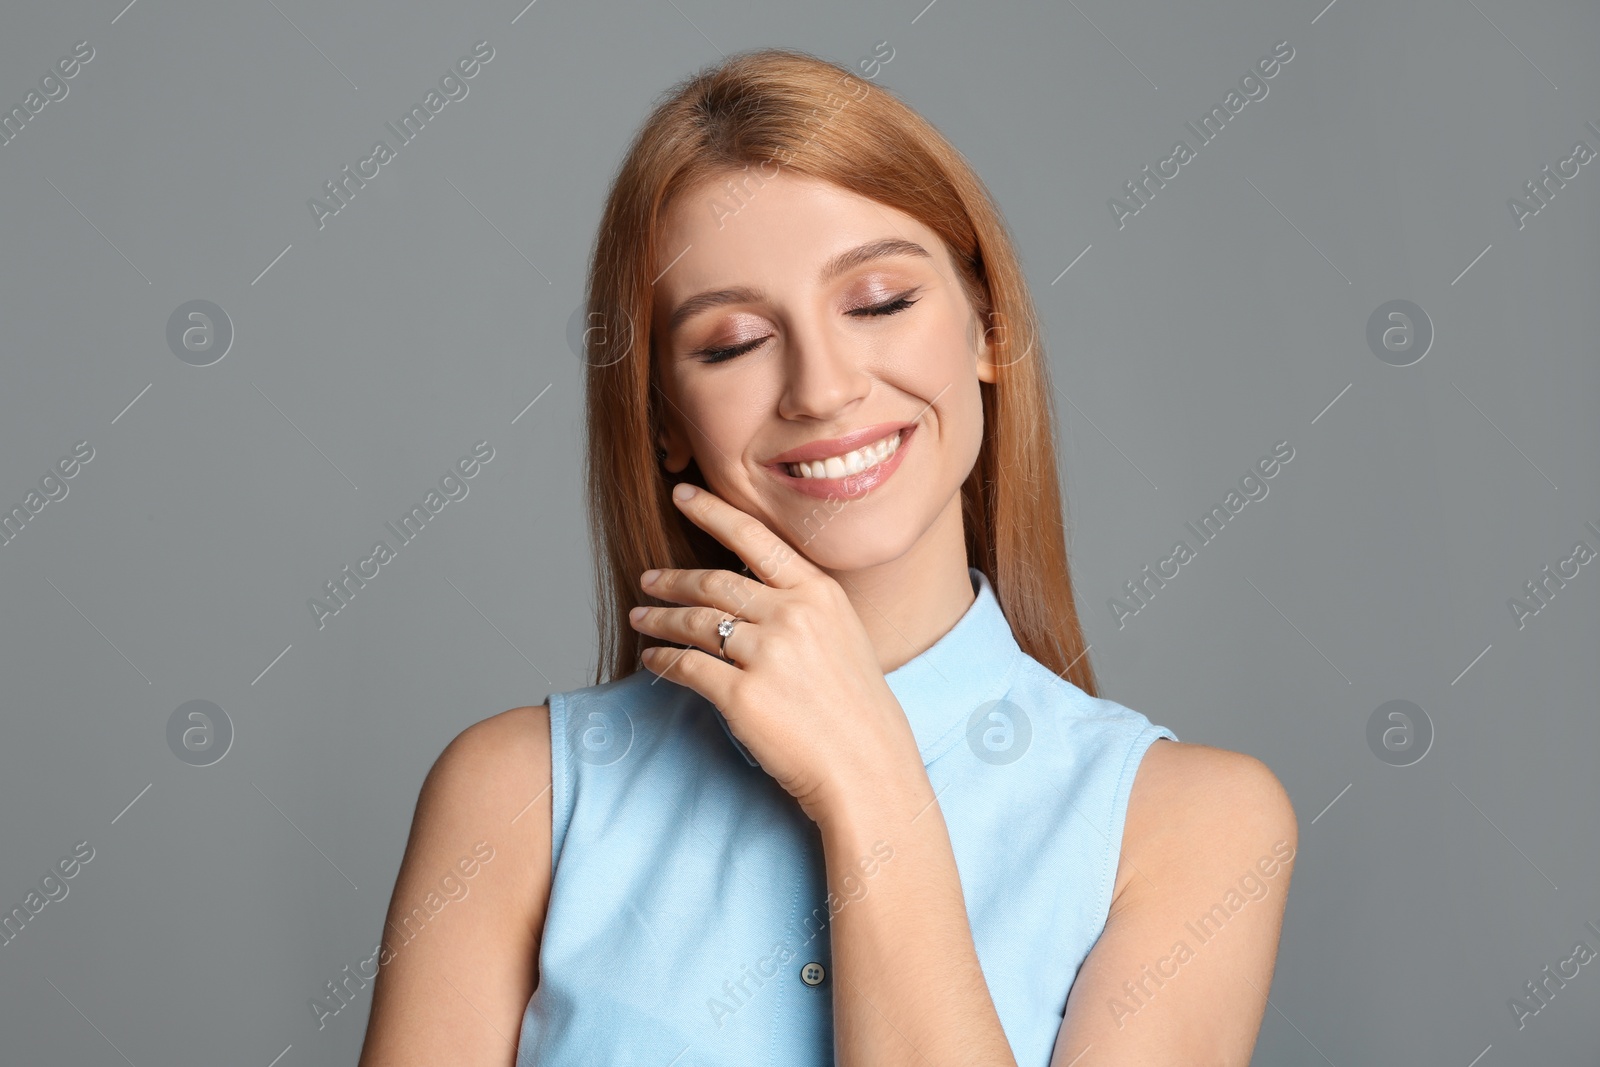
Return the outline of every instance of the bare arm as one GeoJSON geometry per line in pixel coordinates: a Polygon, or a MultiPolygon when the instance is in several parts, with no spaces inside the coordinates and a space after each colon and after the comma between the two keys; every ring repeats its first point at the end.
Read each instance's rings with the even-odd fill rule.
{"type": "Polygon", "coordinates": [[[833,994],[836,1059],[840,1067],[912,1064],[1015,1065],[1014,1059],[979,964],[947,828],[923,767],[897,775],[884,774],[870,794],[845,807],[842,815],[820,821],[829,889],[843,904],[832,920],[831,935],[835,984],[833,994]]]}
{"type": "Polygon", "coordinates": [[[550,748],[547,706],[515,708],[468,727],[445,748],[423,783],[387,917],[371,1013],[359,1067],[428,1067],[445,1062],[473,1067],[512,1066],[522,1017],[537,982],[537,953],[548,901],[551,865],[550,748]]]}
{"type": "Polygon", "coordinates": [[[1271,771],[1254,757],[1209,747],[1158,740],[1148,749],[1137,774],[1130,799],[1116,893],[1104,931],[1086,959],[1072,988],[1052,1061],[1053,1067],[1243,1067],[1248,1066],[1266,1007],[1297,844],[1297,822],[1286,792],[1271,771]]]}

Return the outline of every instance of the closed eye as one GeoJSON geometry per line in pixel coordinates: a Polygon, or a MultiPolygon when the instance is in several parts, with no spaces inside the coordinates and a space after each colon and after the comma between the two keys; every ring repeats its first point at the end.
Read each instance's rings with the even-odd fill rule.
{"type": "MultiPolygon", "coordinates": [[[[909,296],[913,290],[884,303],[851,309],[847,314],[859,317],[871,317],[893,315],[905,310],[919,302],[909,296]]],[[[719,363],[753,350],[768,339],[764,337],[755,339],[740,345],[698,350],[692,354],[699,357],[701,362],[710,364],[719,363]]]]}
{"type": "Polygon", "coordinates": [[[917,301],[910,298],[909,292],[886,303],[860,308],[852,309],[848,314],[862,316],[874,316],[895,314],[914,305],[917,301]]]}

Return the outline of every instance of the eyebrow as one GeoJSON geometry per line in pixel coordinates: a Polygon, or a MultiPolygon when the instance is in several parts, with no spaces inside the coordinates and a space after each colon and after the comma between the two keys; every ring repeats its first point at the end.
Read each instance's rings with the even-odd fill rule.
{"type": "MultiPolygon", "coordinates": [[[[825,283],[850,270],[877,259],[895,256],[912,256],[932,259],[931,255],[921,244],[898,238],[888,238],[866,243],[839,253],[827,261],[818,274],[818,283],[825,283]]],[[[766,297],[759,289],[741,286],[703,292],[686,299],[673,310],[668,319],[667,333],[673,332],[691,317],[711,308],[736,303],[753,303],[763,301],[766,297]]]]}

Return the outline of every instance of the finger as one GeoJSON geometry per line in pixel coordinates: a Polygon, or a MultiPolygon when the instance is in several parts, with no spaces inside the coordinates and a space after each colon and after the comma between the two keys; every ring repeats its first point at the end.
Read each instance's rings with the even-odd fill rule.
{"type": "Polygon", "coordinates": [[[693,689],[719,709],[727,709],[732,684],[742,672],[738,667],[697,649],[676,649],[662,646],[645,649],[642,658],[645,667],[658,676],[656,680],[665,679],[693,689]]]}
{"type": "Polygon", "coordinates": [[[682,512],[700,527],[738,555],[762,582],[773,587],[790,588],[822,572],[759,521],[708,491],[686,483],[680,483],[674,488],[673,499],[682,512]]]}
{"type": "MultiPolygon", "coordinates": [[[[724,640],[718,631],[719,624],[730,616],[717,608],[699,606],[682,608],[645,606],[632,609],[629,615],[630,623],[637,631],[679,644],[695,645],[720,658],[724,640]]],[[[749,648],[749,634],[744,631],[755,624],[741,618],[736,626],[740,636],[736,639],[730,634],[730,643],[737,639],[741,647],[749,648]]],[[[728,653],[730,658],[744,662],[730,649],[728,653]]]]}
{"type": "Polygon", "coordinates": [[[657,570],[646,583],[641,576],[641,588],[656,598],[682,604],[704,604],[740,618],[754,620],[759,617],[771,592],[770,588],[755,579],[718,569],[668,569],[657,570]]]}

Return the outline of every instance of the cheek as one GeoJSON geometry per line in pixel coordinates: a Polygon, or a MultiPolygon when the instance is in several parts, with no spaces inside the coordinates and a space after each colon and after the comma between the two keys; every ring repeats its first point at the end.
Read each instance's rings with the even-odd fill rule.
{"type": "Polygon", "coordinates": [[[965,476],[982,445],[984,426],[981,386],[976,369],[976,327],[965,315],[951,314],[919,347],[921,355],[917,365],[908,367],[907,385],[925,402],[932,402],[939,422],[938,432],[952,450],[952,458],[965,476]]]}
{"type": "Polygon", "coordinates": [[[702,472],[714,480],[719,472],[738,469],[761,425],[762,404],[741,383],[732,386],[711,380],[708,376],[693,385],[680,388],[675,414],[685,430],[702,472]],[[740,402],[730,403],[730,396],[737,396],[740,402]]]}
{"type": "Polygon", "coordinates": [[[898,340],[895,349],[895,362],[923,379],[940,382],[938,387],[975,375],[975,345],[977,341],[975,325],[961,309],[942,307],[937,315],[929,315],[920,320],[912,333],[898,340]]]}
{"type": "Polygon", "coordinates": [[[938,410],[969,415],[967,392],[972,392],[972,403],[977,401],[976,358],[970,322],[952,313],[926,317],[915,329],[896,339],[883,355],[885,377],[901,391],[936,405],[938,410]]]}

